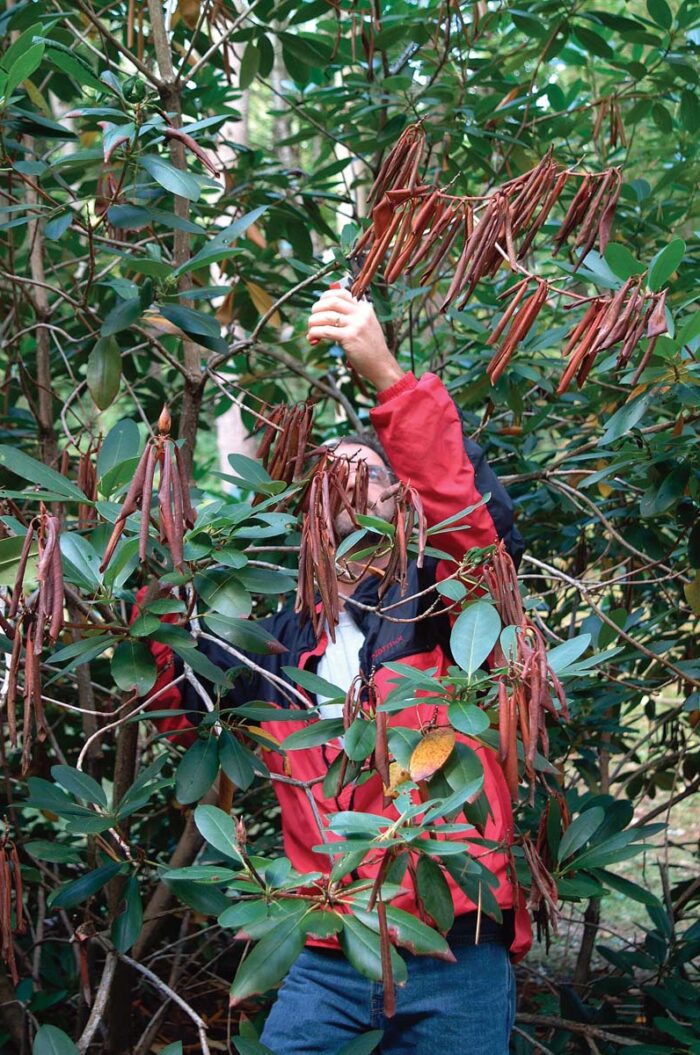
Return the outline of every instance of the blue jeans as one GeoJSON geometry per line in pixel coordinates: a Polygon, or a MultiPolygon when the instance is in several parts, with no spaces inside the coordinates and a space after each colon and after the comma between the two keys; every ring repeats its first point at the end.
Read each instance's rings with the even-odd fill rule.
{"type": "Polygon", "coordinates": [[[283,983],[265,1025],[261,1041],[277,1055],[336,1055],[347,1042],[371,1030],[385,1031],[375,1052],[381,1055],[493,1055],[507,1055],[515,1011],[515,978],[505,945],[495,943],[452,945],[457,962],[452,964],[432,957],[407,955],[408,983],[396,989],[396,1015],[388,1020],[383,1014],[383,987],[364,978],[341,955],[310,948],[304,949],[283,983]]]}

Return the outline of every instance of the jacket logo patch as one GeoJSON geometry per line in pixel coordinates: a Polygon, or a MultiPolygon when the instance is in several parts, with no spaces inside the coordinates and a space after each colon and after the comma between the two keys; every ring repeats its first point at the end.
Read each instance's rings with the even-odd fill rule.
{"type": "Polygon", "coordinates": [[[397,637],[391,640],[372,652],[372,660],[376,659],[393,647],[404,641],[404,635],[400,633],[397,637]]]}

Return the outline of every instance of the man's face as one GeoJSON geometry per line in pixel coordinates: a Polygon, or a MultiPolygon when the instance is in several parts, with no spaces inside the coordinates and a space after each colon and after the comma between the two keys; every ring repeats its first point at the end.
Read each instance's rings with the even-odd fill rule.
{"type": "MultiPolygon", "coordinates": [[[[379,497],[395,483],[395,478],[380,456],[370,447],[354,442],[342,441],[334,449],[334,455],[350,459],[350,471],[348,485],[348,492],[351,496],[355,479],[355,465],[360,461],[365,461],[369,472],[368,487],[368,514],[391,522],[395,509],[395,501],[393,496],[383,499],[379,497]]],[[[347,511],[343,509],[336,519],[335,526],[339,540],[344,539],[355,529],[347,511]]]]}

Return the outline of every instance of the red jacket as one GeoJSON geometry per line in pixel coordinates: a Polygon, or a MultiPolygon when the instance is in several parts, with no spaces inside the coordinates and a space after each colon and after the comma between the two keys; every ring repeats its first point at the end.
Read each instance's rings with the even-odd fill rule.
{"type": "MultiPolygon", "coordinates": [[[[410,373],[379,395],[379,405],[371,411],[371,420],[398,478],[415,486],[421,496],[429,526],[439,523],[480,500],[474,467],[466,451],[459,415],[441,380],[430,372],[418,380],[410,373]]],[[[448,616],[397,624],[353,608],[349,609],[366,634],[360,663],[365,671],[375,667],[375,684],[381,698],[390,691],[396,675],[382,665],[391,660],[444,674],[450,664],[448,616]]],[[[513,885],[507,848],[513,840],[513,823],[510,796],[495,752],[459,733],[456,737],[476,750],[485,771],[484,791],[491,810],[483,836],[502,845],[504,850],[484,852],[483,846],[474,846],[474,854],[499,879],[494,895],[501,909],[515,909],[515,937],[510,949],[513,960],[524,956],[531,944],[531,926],[522,895],[513,885]]],[[[321,842],[313,809],[303,789],[278,781],[273,782],[280,805],[285,853],[298,872],[331,871],[332,859],[311,849],[321,842]]],[[[462,522],[429,540],[436,547],[460,561],[470,547],[487,547],[505,534],[504,493],[496,482],[497,493],[462,522]]],[[[289,649],[283,656],[255,656],[255,662],[276,673],[285,665],[314,669],[327,644],[325,635],[317,642],[308,624],[301,628],[297,615],[287,609],[261,622],[289,649]]],[[[311,789],[317,810],[323,822],[342,809],[399,817],[393,804],[385,808],[381,779],[375,774],[361,786],[350,785],[336,798],[326,799],[320,782],[311,789]]],[[[263,756],[270,771],[307,782],[325,773],[341,749],[338,743],[288,752],[264,751],[263,756]]],[[[288,708],[288,702],[263,677],[247,672],[237,682],[226,704],[264,698],[288,708]]],[[[408,596],[453,572],[455,564],[429,557],[421,571],[412,563],[408,596]]],[[[389,724],[420,729],[433,718],[435,709],[432,700],[389,715],[389,724]]],[[[154,701],[154,709],[197,707],[197,695],[189,688],[171,687],[154,701]]],[[[160,643],[151,645],[161,670],[153,693],[171,682],[175,666],[170,650],[160,643]]],[[[301,709],[298,722],[291,719],[265,722],[265,730],[280,741],[309,722],[301,709]]],[[[408,870],[403,878],[404,893],[392,902],[394,906],[419,914],[412,880],[408,870]]],[[[448,875],[457,917],[477,907],[448,875]]],[[[397,617],[411,619],[421,611],[426,599],[417,599],[392,611],[397,617]]],[[[233,665],[230,655],[208,643],[207,656],[223,668],[233,665]]],[[[190,729],[190,723],[183,716],[158,721],[162,730],[190,729]]],[[[355,599],[371,601],[376,582],[365,580],[354,594],[355,599]]],[[[355,874],[367,879],[376,875],[378,865],[361,865],[355,874]]],[[[382,599],[385,606],[400,598],[396,586],[382,599]]],[[[336,938],[311,943],[336,946],[336,938]]],[[[437,725],[448,725],[443,707],[437,725]]],[[[466,842],[463,833],[453,837],[466,842]]]]}

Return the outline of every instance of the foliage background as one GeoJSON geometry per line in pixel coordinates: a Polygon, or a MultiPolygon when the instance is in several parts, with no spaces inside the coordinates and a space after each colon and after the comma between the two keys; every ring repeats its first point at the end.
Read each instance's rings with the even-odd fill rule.
{"type": "MultiPolygon", "coordinates": [[[[2,311],[3,369],[1,459],[7,489],[26,485],[10,452],[20,449],[74,478],[77,456],[102,434],[99,512],[108,519],[148,427],[168,399],[203,498],[222,494],[216,451],[231,444],[232,405],[249,429],[262,402],[294,401],[313,391],[323,432],[366,418],[371,401],[343,368],[337,349],[306,346],[305,317],[334,263],[336,275],[366,213],[366,192],[381,157],[409,121],[424,119],[431,148],[429,167],[461,193],[483,193],[532,166],[552,144],[558,160],[586,170],[621,164],[625,180],[611,243],[603,259],[592,251],[570,287],[589,296],[649,267],[652,289],[669,284],[671,325],[634,390],[611,358],[597,365],[584,389],[553,399],[567,317],[556,303],[494,390],[484,372],[502,278],[481,285],[465,310],[438,314],[436,290],[376,284],[373,293],[390,345],[404,367],[440,373],[515,499],[528,552],[521,570],[531,609],[554,643],[589,633],[592,650],[611,650],[607,661],[569,686],[573,721],[552,735],[572,813],[601,804],[628,830],[662,820],[666,826],[631,864],[611,850],[612,871],[624,880],[601,900],[595,881],[569,878],[562,938],[520,967],[521,999],[514,1051],[700,1051],[696,972],[699,943],[696,821],[688,805],[700,785],[698,741],[700,671],[694,646],[700,603],[697,447],[699,317],[696,309],[700,6],[696,3],[530,0],[514,4],[429,2],[343,3],[260,0],[249,5],[183,0],[166,11],[154,0],[98,7],[85,0],[66,5],[42,1],[8,4],[0,18],[2,311]],[[193,137],[222,174],[214,179],[187,144],[163,137],[164,111],[193,137]]],[[[84,1050],[89,1014],[81,963],[95,988],[103,977],[101,949],[75,938],[106,929],[123,908],[121,888],[78,889],[56,905],[55,890],[103,864],[95,838],[72,834],[48,802],[29,808],[18,752],[4,747],[5,821],[20,850],[31,929],[19,939],[21,984],[0,975],[4,1050],[84,1050]]],[[[131,953],[202,1016],[211,1050],[254,1051],[254,1027],[227,1010],[227,991],[241,951],[215,923],[216,897],[191,891],[156,925],[141,925],[138,904],[165,909],[157,865],[190,863],[202,846],[188,806],[179,805],[171,784],[177,750],[143,722],[101,734],[88,754],[88,771],[118,798],[138,770],[163,758],[165,777],[124,829],[144,859],[127,897],[131,953]]],[[[115,708],[119,680],[104,653],[89,664],[65,663],[47,692],[50,738],[36,747],[30,775],[48,780],[56,762],[74,766],[82,746],[115,708]]],[[[184,1037],[185,1050],[199,1050],[203,1035],[143,974],[121,963],[93,1050],[147,1052],[184,1037]]],[[[75,543],[71,583],[124,625],[138,575],[127,558],[104,592],[88,550],[75,543]]],[[[270,789],[258,781],[238,799],[259,852],[276,848],[270,789]]],[[[293,567],[280,526],[252,520],[256,559],[293,567]]],[[[13,582],[21,524],[6,498],[0,569],[5,587],[13,582]]],[[[544,242],[527,264],[564,282],[574,261],[550,255],[544,242]]],[[[110,529],[104,524],[73,531],[100,553],[110,529]]],[[[271,596],[254,594],[255,611],[265,611],[271,596]]],[[[33,516],[37,502],[13,499],[33,516]]]]}

